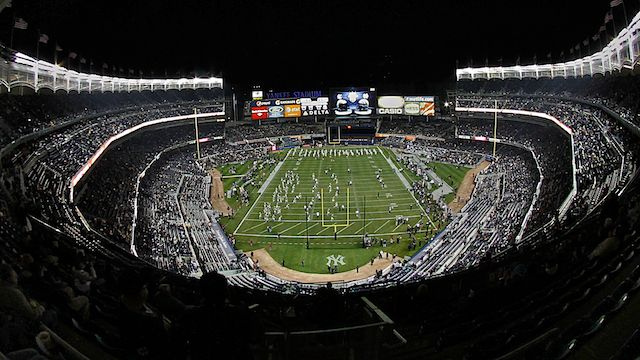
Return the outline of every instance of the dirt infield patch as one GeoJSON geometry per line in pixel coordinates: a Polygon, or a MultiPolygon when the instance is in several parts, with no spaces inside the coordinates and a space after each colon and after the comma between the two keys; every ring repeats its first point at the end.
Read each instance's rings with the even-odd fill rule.
{"type": "Polygon", "coordinates": [[[224,187],[222,181],[222,174],[217,169],[209,170],[212,178],[211,184],[210,197],[210,201],[213,208],[224,216],[228,216],[232,213],[231,209],[229,205],[225,199],[224,187]]]}
{"type": "Polygon", "coordinates": [[[453,213],[458,213],[470,199],[474,189],[475,184],[474,182],[476,175],[489,166],[490,162],[485,160],[481,162],[478,166],[471,170],[466,173],[456,193],[456,197],[453,201],[448,204],[453,213]]]}
{"type": "Polygon", "coordinates": [[[333,274],[318,274],[306,273],[294,270],[284,267],[273,259],[269,253],[264,249],[258,249],[253,251],[253,261],[258,260],[260,268],[270,274],[286,280],[308,283],[319,283],[331,281],[333,282],[340,281],[349,281],[363,279],[375,275],[376,270],[380,270],[385,268],[392,264],[391,256],[387,259],[384,255],[382,259],[375,258],[373,265],[367,264],[360,267],[357,273],[355,269],[349,271],[333,274]]]}

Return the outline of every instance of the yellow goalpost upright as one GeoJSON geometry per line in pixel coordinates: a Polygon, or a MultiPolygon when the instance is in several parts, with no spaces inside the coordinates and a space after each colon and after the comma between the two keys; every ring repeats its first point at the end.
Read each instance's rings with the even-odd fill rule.
{"type": "Polygon", "coordinates": [[[347,203],[346,208],[346,223],[344,224],[325,224],[324,201],[323,188],[320,189],[321,195],[321,222],[323,227],[334,227],[334,234],[337,233],[337,228],[340,227],[346,227],[350,225],[350,218],[349,209],[350,211],[349,202],[349,195],[350,197],[349,187],[347,187],[346,194],[347,203]]]}

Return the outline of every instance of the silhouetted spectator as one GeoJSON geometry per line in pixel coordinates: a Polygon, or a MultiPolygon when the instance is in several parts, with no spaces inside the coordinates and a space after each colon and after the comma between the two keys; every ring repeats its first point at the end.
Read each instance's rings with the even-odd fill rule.
{"type": "Polygon", "coordinates": [[[138,356],[152,359],[161,358],[171,358],[167,326],[161,316],[147,304],[148,292],[146,283],[137,272],[130,270],[126,270],[120,275],[119,283],[121,294],[118,320],[122,339],[129,350],[134,351],[138,356]]]}
{"type": "Polygon", "coordinates": [[[214,272],[203,275],[199,282],[203,301],[202,305],[186,310],[182,323],[181,330],[188,340],[190,354],[192,359],[213,359],[217,358],[232,359],[248,359],[252,358],[249,344],[262,333],[259,324],[251,319],[249,312],[241,308],[227,304],[226,300],[227,288],[227,280],[223,275],[214,272]]]}

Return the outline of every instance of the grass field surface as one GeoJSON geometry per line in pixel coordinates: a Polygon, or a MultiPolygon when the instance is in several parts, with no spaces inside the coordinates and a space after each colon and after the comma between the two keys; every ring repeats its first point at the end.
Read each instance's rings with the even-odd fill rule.
{"type": "Polygon", "coordinates": [[[237,247],[245,251],[261,248],[266,248],[274,259],[287,267],[306,272],[327,273],[327,256],[342,256],[344,264],[339,264],[339,271],[346,271],[365,264],[381,250],[401,256],[409,255],[416,251],[408,249],[409,239],[407,228],[420,222],[422,226],[416,236],[420,243],[424,243],[427,230],[432,234],[436,224],[439,228],[445,224],[434,223],[407,188],[408,183],[402,182],[402,177],[413,175],[404,171],[398,173],[394,156],[386,148],[349,146],[290,150],[279,155],[286,158],[277,170],[259,172],[255,182],[261,184],[270,180],[262,194],[257,193],[259,185],[249,190],[253,202],[249,205],[238,208],[234,217],[223,221],[226,231],[234,233],[237,247]],[[370,236],[387,241],[387,247],[377,246],[365,249],[361,246],[364,232],[370,236]],[[307,249],[307,232],[309,236],[309,249],[307,249]],[[396,243],[398,237],[402,237],[400,243],[396,243]]]}
{"type": "Polygon", "coordinates": [[[427,164],[435,172],[438,177],[444,181],[454,189],[454,191],[457,190],[460,185],[466,174],[470,169],[470,168],[462,166],[445,163],[435,162],[431,162],[427,164]]]}

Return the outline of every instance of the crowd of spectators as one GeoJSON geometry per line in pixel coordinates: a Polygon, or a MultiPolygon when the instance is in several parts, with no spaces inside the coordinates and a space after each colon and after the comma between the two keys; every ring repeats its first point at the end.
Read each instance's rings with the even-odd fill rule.
{"type": "Polygon", "coordinates": [[[221,97],[222,89],[197,89],[199,90],[119,93],[105,93],[98,96],[86,93],[78,94],[61,94],[17,96],[10,94],[3,94],[0,98],[0,148],[21,136],[68,122],[73,122],[90,118],[100,118],[104,119],[120,113],[139,111],[151,111],[164,105],[175,107],[183,106],[193,111],[193,107],[199,107],[221,97]]]}
{"type": "Polygon", "coordinates": [[[403,119],[382,119],[378,132],[385,134],[419,135],[426,137],[439,138],[449,138],[454,136],[454,129],[453,125],[450,121],[442,120],[437,120],[429,118],[418,117],[411,120],[403,119]]]}
{"type": "MultiPolygon", "coordinates": [[[[193,137],[193,127],[190,123],[173,127],[168,132],[166,129],[150,130],[139,136],[135,136],[116,145],[106,153],[85,180],[86,187],[82,194],[78,194],[78,206],[90,223],[94,225],[95,229],[116,240],[127,248],[130,242],[132,228],[133,210],[137,177],[157,154],[170,146],[188,141],[193,137]]],[[[199,128],[203,137],[215,136],[222,132],[222,125],[215,123],[200,124],[199,128]]]]}
{"type": "Polygon", "coordinates": [[[163,269],[186,275],[199,277],[204,273],[239,268],[243,265],[234,254],[223,251],[222,246],[231,246],[227,237],[219,228],[216,218],[219,212],[213,209],[210,202],[211,176],[205,169],[232,162],[238,159],[259,159],[266,154],[259,144],[251,144],[231,146],[222,141],[215,141],[201,145],[201,160],[197,161],[191,147],[181,147],[162,154],[146,171],[140,182],[137,205],[138,213],[134,235],[137,254],[163,269]]]}
{"type": "Polygon", "coordinates": [[[298,123],[290,121],[285,123],[265,124],[259,124],[255,121],[251,122],[243,122],[235,124],[231,124],[226,127],[225,139],[231,143],[253,139],[274,138],[290,135],[315,134],[325,134],[324,122],[314,123],[316,122],[302,122],[298,123]]]}
{"type": "MultiPolygon", "coordinates": [[[[500,96],[499,106],[503,108],[521,109],[546,113],[555,117],[571,128],[573,135],[573,149],[575,156],[576,177],[578,189],[577,206],[583,206],[588,211],[594,207],[611,192],[622,189],[635,170],[636,160],[631,148],[635,147],[625,130],[612,119],[599,110],[590,108],[586,105],[565,100],[540,99],[533,97],[516,97],[500,96]]],[[[475,122],[461,121],[458,132],[474,136],[490,136],[493,130],[492,122],[476,120],[475,122]]],[[[478,107],[491,106],[495,98],[490,96],[460,95],[458,102],[462,107],[478,107]]],[[[518,142],[524,127],[507,121],[499,123],[498,134],[506,139],[518,142]]],[[[533,150],[538,152],[537,147],[533,150]]]]}
{"type": "MultiPolygon", "coordinates": [[[[154,359],[230,357],[247,359],[253,346],[261,344],[264,323],[280,331],[291,328],[291,323],[325,327],[349,325],[358,300],[340,296],[330,285],[321,288],[316,298],[262,296],[261,289],[295,293],[312,287],[287,283],[266,274],[242,273],[227,278],[210,271],[198,281],[174,276],[110,249],[95,235],[85,232],[66,198],[67,180],[105,139],[123,128],[118,125],[87,121],[15,151],[4,163],[0,201],[0,346],[3,352],[21,351],[36,359],[39,353],[50,357],[67,358],[54,333],[70,328],[72,334],[86,338],[85,347],[97,342],[106,353],[154,359]],[[227,283],[254,289],[241,295],[226,287],[227,283]],[[254,309],[264,307],[270,321],[263,322],[247,305],[254,309]],[[69,160],[55,151],[80,160],[69,160]]],[[[564,294],[597,292],[595,285],[584,288],[568,284],[576,277],[586,284],[592,281],[580,275],[596,269],[617,271],[628,263],[618,262],[617,249],[630,249],[632,262],[637,248],[638,195],[634,193],[625,198],[607,197],[601,210],[579,229],[558,239],[559,233],[545,232],[546,246],[525,252],[479,276],[480,282],[457,274],[437,292],[424,285],[400,288],[371,298],[406,328],[421,328],[411,339],[437,338],[435,350],[457,342],[454,324],[462,317],[471,330],[505,332],[499,322],[518,319],[509,308],[522,303],[529,319],[550,321],[537,315],[546,309],[535,297],[556,301],[564,294]],[[506,311],[486,322],[486,310],[492,306],[506,311]],[[493,295],[496,288],[509,290],[505,298],[493,295]],[[551,280],[560,285],[550,288],[540,285],[551,280]],[[617,259],[608,268],[608,259],[617,259]],[[541,291],[531,295],[533,287],[541,291]]],[[[471,266],[482,265],[511,248],[532,198],[537,178],[536,160],[543,174],[541,192],[534,206],[534,214],[552,214],[567,192],[568,176],[567,167],[571,160],[567,138],[540,125],[504,124],[502,137],[526,147],[500,146],[492,164],[476,178],[474,195],[446,231],[434,240],[415,259],[372,282],[361,282],[362,289],[446,274],[471,266]]],[[[136,138],[113,147],[123,162],[106,162],[89,174],[105,198],[90,195],[91,185],[82,190],[80,206],[93,207],[98,203],[106,209],[91,208],[91,212],[109,218],[114,224],[119,215],[111,212],[114,201],[133,209],[129,197],[119,197],[132,192],[134,180],[159,150],[183,139],[179,128],[170,135],[136,138]]],[[[599,144],[611,149],[610,140],[623,145],[622,156],[635,163],[635,149],[608,119],[580,107],[576,115],[562,99],[549,109],[575,127],[582,142],[592,130],[604,133],[593,141],[578,144],[583,187],[591,180],[603,181],[611,168],[593,156],[615,157],[617,152],[593,150],[599,144]],[[602,166],[604,173],[589,165],[591,161],[602,166]],[[597,125],[585,123],[584,118],[592,119],[597,125]]],[[[169,169],[160,162],[156,165],[169,174],[165,183],[152,183],[176,195],[177,213],[204,227],[211,218],[201,199],[207,196],[207,175],[197,164],[177,159],[184,167],[169,169]]],[[[442,148],[452,160],[474,158],[461,153],[489,154],[489,145],[462,140],[440,142],[425,142],[424,148],[442,148]]],[[[471,133],[487,131],[485,125],[462,119],[455,125],[471,133]]],[[[216,152],[205,146],[203,150],[210,162],[216,162],[216,152]]],[[[520,336],[521,343],[533,338],[530,332],[510,332],[520,336]]],[[[250,145],[246,153],[259,153],[261,145],[250,145]]],[[[173,253],[193,258],[182,246],[173,253]]],[[[253,138],[249,126],[241,137],[245,139],[253,138]]],[[[145,120],[140,118],[124,124],[130,126],[145,120]]],[[[225,160],[239,154],[224,153],[225,160]]],[[[395,143],[407,149],[406,140],[395,143]]],[[[117,231],[126,235],[130,227],[117,231]]],[[[151,118],[161,113],[150,110],[151,118]]],[[[182,273],[193,272],[188,266],[182,273]]]]}

